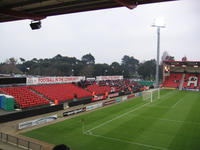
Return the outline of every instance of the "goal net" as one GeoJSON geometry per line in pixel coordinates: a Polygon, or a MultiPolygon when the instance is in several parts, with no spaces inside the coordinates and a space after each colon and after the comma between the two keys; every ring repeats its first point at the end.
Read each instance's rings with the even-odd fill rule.
{"type": "Polygon", "coordinates": [[[145,101],[150,100],[151,102],[156,99],[160,99],[160,88],[156,89],[152,89],[147,91],[143,91],[142,93],[143,101],[145,101]]]}

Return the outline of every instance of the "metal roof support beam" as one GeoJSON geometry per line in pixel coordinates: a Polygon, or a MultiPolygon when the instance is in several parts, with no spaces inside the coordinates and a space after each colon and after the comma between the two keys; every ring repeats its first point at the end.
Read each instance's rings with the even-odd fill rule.
{"type": "Polygon", "coordinates": [[[7,10],[3,9],[5,10],[0,10],[0,14],[6,15],[9,16],[16,17],[22,19],[26,19],[37,20],[41,20],[46,18],[46,16],[37,15],[29,14],[28,13],[19,11],[7,10]]]}
{"type": "Polygon", "coordinates": [[[135,2],[131,0],[115,0],[115,1],[124,6],[125,6],[130,9],[133,9],[137,7],[137,2],[135,2]]]}

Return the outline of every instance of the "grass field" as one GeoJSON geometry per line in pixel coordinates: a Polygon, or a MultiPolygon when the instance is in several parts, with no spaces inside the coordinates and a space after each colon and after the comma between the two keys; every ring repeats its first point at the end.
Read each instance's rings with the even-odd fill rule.
{"type": "Polygon", "coordinates": [[[83,115],[54,124],[40,128],[24,133],[24,135],[54,144],[65,144],[72,148],[72,150],[146,150],[200,150],[200,93],[198,92],[181,91],[173,90],[161,90],[161,100],[154,99],[152,103],[148,101],[142,101],[141,97],[97,110],[92,112],[81,114],[83,115]],[[84,134],[82,131],[82,127],[81,120],[84,119],[84,134]]]}

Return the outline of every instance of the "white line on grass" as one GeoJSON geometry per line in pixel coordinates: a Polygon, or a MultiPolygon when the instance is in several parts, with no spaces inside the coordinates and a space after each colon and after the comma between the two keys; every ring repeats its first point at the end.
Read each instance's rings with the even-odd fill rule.
{"type": "MultiPolygon", "coordinates": [[[[100,137],[106,139],[108,139],[121,142],[132,144],[141,146],[146,147],[157,149],[162,150],[169,150],[166,148],[160,147],[146,144],[135,142],[123,140],[117,138],[113,138],[100,135],[94,134],[93,135],[92,131],[107,124],[124,116],[130,113],[140,109],[144,107],[149,104],[151,103],[149,102],[147,103],[146,103],[134,109],[120,115],[112,119],[100,124],[97,126],[86,131],[83,131],[83,134],[92,135],[90,136],[100,137]]],[[[169,93],[168,93],[161,97],[164,98],[165,98],[165,97],[170,95],[174,93],[174,91],[173,91],[169,93]]]]}
{"type": "Polygon", "coordinates": [[[170,108],[173,108],[183,100],[184,100],[184,97],[180,99],[170,108]]]}
{"type": "Polygon", "coordinates": [[[161,98],[163,98],[167,97],[177,91],[175,90],[169,92],[168,93],[163,95],[163,97],[161,94],[161,98]]]}
{"type": "Polygon", "coordinates": [[[196,125],[200,125],[200,123],[194,122],[181,121],[177,120],[166,119],[162,118],[164,119],[158,119],[160,120],[174,122],[181,123],[192,124],[196,125]]]}
{"type": "Polygon", "coordinates": [[[120,142],[126,143],[130,144],[137,145],[150,148],[161,150],[169,150],[169,149],[161,147],[151,145],[147,144],[140,143],[126,140],[124,140],[116,138],[108,137],[100,135],[94,134],[91,132],[87,135],[90,135],[96,137],[107,139],[120,142]]]}
{"type": "Polygon", "coordinates": [[[171,107],[162,106],[150,105],[145,107],[151,107],[160,108],[167,109],[171,109],[171,107]]]}
{"type": "Polygon", "coordinates": [[[196,122],[190,122],[178,120],[169,119],[161,118],[151,117],[147,117],[139,115],[137,115],[133,114],[132,116],[140,117],[145,119],[146,118],[150,119],[154,119],[162,121],[174,122],[179,123],[184,123],[189,124],[200,125],[200,123],[196,122]]]}
{"type": "Polygon", "coordinates": [[[160,96],[160,99],[163,99],[155,102],[158,104],[164,101],[165,100],[167,100],[170,96],[176,92],[176,90],[172,90],[174,91],[171,91],[166,94],[160,96]]]}
{"type": "Polygon", "coordinates": [[[147,105],[147,104],[151,104],[149,103],[150,102],[146,103],[142,105],[141,105],[138,107],[134,109],[120,115],[110,120],[106,121],[105,122],[100,124],[97,126],[86,131],[87,132],[91,132],[91,131],[96,129],[109,123],[124,116],[130,113],[140,109],[147,105]]]}
{"type": "MultiPolygon", "coordinates": [[[[110,120],[106,121],[105,122],[100,124],[95,127],[88,130],[85,132],[91,132],[91,131],[103,126],[111,122],[124,116],[130,113],[140,109],[147,105],[147,104],[151,104],[150,103],[149,101],[148,103],[146,103],[142,105],[141,105],[138,107],[134,109],[120,115],[110,120]]],[[[173,91],[171,92],[170,92],[161,97],[161,98],[165,97],[174,93],[174,91],[173,91]]]]}
{"type": "Polygon", "coordinates": [[[171,91],[166,94],[160,96],[160,99],[163,99],[161,100],[156,99],[159,101],[154,101],[153,99],[153,103],[152,103],[148,106],[146,107],[155,107],[160,108],[171,109],[171,107],[161,106],[155,105],[158,104],[164,101],[165,100],[166,100],[171,96],[169,95],[175,94],[173,93],[177,91],[176,90],[172,90],[174,91],[171,91]],[[154,104],[154,105],[153,106],[153,104],[154,104]]]}

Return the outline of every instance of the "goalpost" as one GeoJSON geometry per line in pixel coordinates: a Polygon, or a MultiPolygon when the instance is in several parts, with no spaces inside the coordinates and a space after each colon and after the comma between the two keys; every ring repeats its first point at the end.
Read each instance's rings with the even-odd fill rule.
{"type": "Polygon", "coordinates": [[[155,99],[157,96],[157,99],[160,99],[160,88],[156,88],[158,89],[147,90],[149,91],[143,91],[142,94],[143,99],[142,97],[143,101],[151,100],[149,101],[152,102],[154,98],[155,99]]]}

